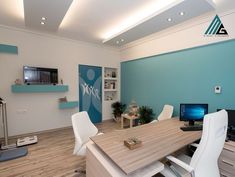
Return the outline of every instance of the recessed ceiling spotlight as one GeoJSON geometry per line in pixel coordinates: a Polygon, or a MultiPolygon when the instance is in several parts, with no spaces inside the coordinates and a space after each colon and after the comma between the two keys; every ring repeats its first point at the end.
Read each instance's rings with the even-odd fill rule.
{"type": "Polygon", "coordinates": [[[47,19],[44,17],[40,18],[44,21],[47,19]]]}
{"type": "Polygon", "coordinates": [[[167,21],[170,22],[173,20],[170,18],[168,18],[167,21]]]}
{"type": "Polygon", "coordinates": [[[121,39],[121,42],[124,42],[124,39],[121,39]]]}
{"type": "Polygon", "coordinates": [[[184,12],[180,12],[179,15],[183,16],[185,13],[184,12]]]}
{"type": "Polygon", "coordinates": [[[119,41],[116,41],[116,44],[119,44],[119,41]]]}
{"type": "Polygon", "coordinates": [[[41,20],[41,25],[44,25],[46,23],[42,21],[41,20]]]}

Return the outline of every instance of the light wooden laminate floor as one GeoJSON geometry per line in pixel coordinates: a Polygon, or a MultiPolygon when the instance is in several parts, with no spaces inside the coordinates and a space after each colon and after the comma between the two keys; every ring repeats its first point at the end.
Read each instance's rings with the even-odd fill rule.
{"type": "MultiPolygon", "coordinates": [[[[43,133],[38,135],[39,141],[37,144],[28,146],[28,155],[24,157],[9,161],[4,162],[0,162],[0,177],[85,177],[85,175],[75,173],[74,170],[84,168],[85,164],[85,158],[83,157],[76,156],[72,154],[74,145],[74,136],[72,128],[68,128],[70,129],[66,129],[48,133],[43,133]]],[[[111,120],[96,125],[100,131],[104,133],[109,132],[116,129],[120,129],[120,125],[111,120]]]]}

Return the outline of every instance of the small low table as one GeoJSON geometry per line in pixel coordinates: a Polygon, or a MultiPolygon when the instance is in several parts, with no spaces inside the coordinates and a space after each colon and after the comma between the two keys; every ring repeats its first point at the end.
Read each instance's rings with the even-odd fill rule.
{"type": "Polygon", "coordinates": [[[140,117],[137,115],[138,116],[134,115],[131,116],[127,114],[122,114],[121,117],[121,127],[123,130],[124,126],[124,119],[129,119],[130,123],[130,128],[134,127],[133,126],[133,120],[137,119],[140,117]]]}

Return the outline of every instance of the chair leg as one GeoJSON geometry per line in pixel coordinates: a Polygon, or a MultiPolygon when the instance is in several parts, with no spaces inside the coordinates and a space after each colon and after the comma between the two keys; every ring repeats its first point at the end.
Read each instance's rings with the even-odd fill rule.
{"type": "Polygon", "coordinates": [[[84,169],[82,170],[75,170],[75,174],[76,173],[86,174],[86,170],[84,169]]]}
{"type": "Polygon", "coordinates": [[[74,172],[77,173],[82,174],[86,174],[86,163],[84,166],[80,166],[80,169],[75,170],[74,172]]]}

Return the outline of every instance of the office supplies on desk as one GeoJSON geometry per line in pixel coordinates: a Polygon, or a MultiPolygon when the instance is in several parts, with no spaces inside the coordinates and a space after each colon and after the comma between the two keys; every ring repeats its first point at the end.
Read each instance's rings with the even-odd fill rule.
{"type": "Polygon", "coordinates": [[[130,138],[126,140],[124,140],[124,145],[127,147],[131,150],[135,149],[142,146],[142,140],[141,142],[138,138],[132,137],[134,138],[130,138]]]}

